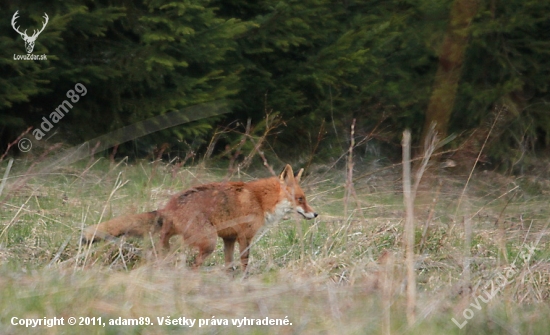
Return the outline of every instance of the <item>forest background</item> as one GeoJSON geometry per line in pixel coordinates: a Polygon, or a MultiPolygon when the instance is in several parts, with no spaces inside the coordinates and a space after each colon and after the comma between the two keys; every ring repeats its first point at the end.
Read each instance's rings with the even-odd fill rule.
{"type": "MultiPolygon", "coordinates": [[[[0,73],[0,147],[3,151],[27,129],[30,135],[56,109],[78,82],[86,87],[87,93],[41,142],[42,149],[59,142],[72,146],[137,122],[199,104],[222,100],[229,104],[230,113],[179,125],[115,146],[110,155],[138,157],[161,153],[165,158],[191,157],[197,153],[224,155],[237,146],[243,133],[267,134],[271,151],[281,159],[304,159],[326,161],[349,146],[351,124],[355,121],[354,137],[365,138],[365,155],[383,152],[385,157],[399,159],[401,132],[406,128],[412,129],[413,143],[422,144],[430,124],[434,123],[441,139],[451,134],[458,139],[447,144],[450,149],[463,149],[463,155],[476,155],[491,126],[495,128],[480,160],[493,163],[492,167],[511,172],[523,172],[540,153],[548,152],[550,141],[550,116],[548,104],[550,1],[489,0],[349,1],[308,0],[302,1],[162,1],[92,1],[72,0],[60,2],[42,1],[5,1],[0,4],[0,73]],[[50,21],[37,39],[33,54],[47,56],[47,60],[35,61],[14,60],[15,55],[25,54],[24,43],[9,22],[18,9],[20,30],[40,30],[46,12],[50,21]]],[[[11,146],[7,155],[18,155],[17,146],[11,146]]]]}

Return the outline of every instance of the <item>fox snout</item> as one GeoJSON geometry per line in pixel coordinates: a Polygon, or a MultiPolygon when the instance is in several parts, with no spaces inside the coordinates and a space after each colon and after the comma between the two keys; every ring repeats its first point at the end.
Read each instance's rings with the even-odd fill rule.
{"type": "Polygon", "coordinates": [[[312,219],[318,216],[319,215],[315,212],[313,212],[311,208],[308,209],[310,210],[306,212],[302,206],[297,206],[296,209],[298,213],[302,215],[305,219],[312,219]]]}

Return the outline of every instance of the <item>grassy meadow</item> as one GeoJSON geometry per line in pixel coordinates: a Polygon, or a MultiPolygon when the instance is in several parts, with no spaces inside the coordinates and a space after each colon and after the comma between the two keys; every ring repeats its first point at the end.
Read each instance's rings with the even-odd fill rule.
{"type": "MultiPolygon", "coordinates": [[[[206,182],[227,180],[227,170],[203,164],[178,168],[160,161],[112,162],[107,159],[91,159],[43,173],[24,160],[16,160],[7,176],[0,203],[0,334],[7,334],[262,334],[547,334],[550,327],[550,262],[549,227],[550,174],[515,177],[479,169],[469,178],[470,171],[450,171],[434,168],[426,173],[417,193],[415,205],[415,264],[416,284],[415,321],[407,320],[407,282],[403,243],[403,228],[405,220],[401,164],[383,166],[376,162],[356,162],[352,184],[347,178],[345,166],[310,165],[302,182],[309,203],[320,215],[315,220],[307,221],[292,216],[275,226],[267,227],[252,247],[248,274],[245,279],[240,269],[228,273],[223,268],[223,247],[221,243],[202,269],[194,271],[188,267],[195,253],[173,237],[171,254],[160,258],[154,245],[155,235],[148,240],[130,239],[86,245],[80,242],[81,228],[121,215],[160,208],[171,195],[188,187],[206,182]],[[11,324],[31,320],[55,318],[64,318],[64,325],[28,327],[11,324]],[[78,325],[68,325],[68,317],[75,317],[78,325]],[[186,325],[167,324],[166,320],[176,320],[186,325]],[[124,322],[136,323],[132,325],[116,325],[124,322]]],[[[231,180],[249,180],[269,176],[267,169],[251,169],[231,176],[231,180]]],[[[0,163],[0,177],[5,175],[7,160],[0,163]]]]}

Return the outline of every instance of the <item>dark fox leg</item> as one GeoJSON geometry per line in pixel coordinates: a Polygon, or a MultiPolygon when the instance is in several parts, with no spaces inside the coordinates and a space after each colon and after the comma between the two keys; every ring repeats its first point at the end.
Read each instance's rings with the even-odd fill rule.
{"type": "Polygon", "coordinates": [[[236,239],[237,238],[225,238],[223,239],[224,243],[224,248],[225,264],[228,270],[234,266],[232,266],[234,250],[236,239]]]}
{"type": "Polygon", "coordinates": [[[250,248],[249,248],[251,240],[251,239],[244,237],[240,237],[238,238],[240,253],[240,257],[243,274],[246,270],[246,268],[248,264],[249,254],[250,248]]]}
{"type": "Polygon", "coordinates": [[[162,252],[165,253],[169,251],[170,247],[170,238],[175,235],[176,235],[176,233],[173,228],[173,224],[171,220],[164,218],[161,223],[160,240],[159,240],[162,252]]]}

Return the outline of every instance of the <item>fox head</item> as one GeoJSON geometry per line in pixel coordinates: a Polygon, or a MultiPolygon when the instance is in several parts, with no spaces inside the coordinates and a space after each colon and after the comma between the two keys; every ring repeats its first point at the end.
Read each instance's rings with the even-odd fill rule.
{"type": "Polygon", "coordinates": [[[280,181],[286,188],[285,193],[288,199],[297,213],[301,214],[304,218],[308,219],[312,219],[318,216],[314,211],[307,203],[305,195],[302,189],[299,184],[304,168],[300,169],[298,173],[295,176],[291,166],[287,164],[284,169],[279,176],[280,181]]]}

